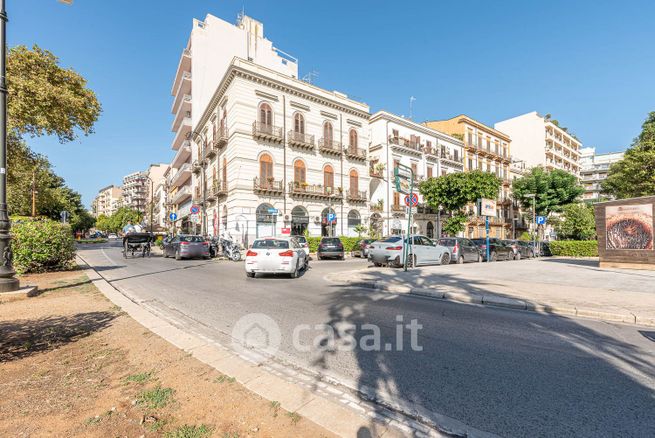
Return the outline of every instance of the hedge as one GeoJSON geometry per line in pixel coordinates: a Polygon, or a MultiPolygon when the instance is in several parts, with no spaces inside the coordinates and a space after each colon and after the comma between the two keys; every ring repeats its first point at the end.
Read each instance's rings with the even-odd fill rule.
{"type": "MultiPolygon", "coordinates": [[[[342,236],[338,238],[340,239],[344,247],[344,252],[350,252],[358,241],[364,238],[356,237],[348,237],[342,236]]],[[[315,253],[321,240],[321,237],[306,237],[309,244],[310,252],[315,253]]]]}
{"type": "Polygon", "coordinates": [[[597,257],[598,253],[597,240],[591,240],[582,241],[574,240],[557,240],[555,241],[550,241],[549,246],[553,256],[585,257],[597,257]]]}
{"type": "Polygon", "coordinates": [[[19,274],[69,269],[74,266],[75,250],[75,245],[70,226],[50,219],[40,219],[36,220],[21,220],[13,223],[11,229],[14,270],[19,274]]]}

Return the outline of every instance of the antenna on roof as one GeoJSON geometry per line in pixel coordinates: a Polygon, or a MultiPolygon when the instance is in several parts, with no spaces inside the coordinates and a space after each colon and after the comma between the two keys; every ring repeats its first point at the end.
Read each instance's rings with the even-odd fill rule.
{"type": "Polygon", "coordinates": [[[319,72],[316,70],[312,70],[303,76],[301,80],[306,82],[310,84],[312,84],[315,78],[316,78],[319,76],[319,72]]]}
{"type": "Polygon", "coordinates": [[[409,119],[412,120],[413,118],[413,103],[416,99],[414,96],[410,96],[409,101],[409,119]]]}

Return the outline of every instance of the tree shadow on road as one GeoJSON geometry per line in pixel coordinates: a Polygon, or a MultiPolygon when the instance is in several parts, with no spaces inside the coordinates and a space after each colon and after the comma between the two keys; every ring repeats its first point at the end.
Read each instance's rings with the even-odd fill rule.
{"type": "Polygon", "coordinates": [[[89,312],[66,316],[55,316],[29,320],[0,321],[0,363],[8,362],[30,356],[35,354],[52,350],[90,335],[107,327],[118,314],[111,312],[89,312]]]}
{"type": "MultiPolygon", "coordinates": [[[[655,358],[646,341],[620,336],[609,336],[591,328],[594,324],[554,315],[548,316],[510,310],[480,307],[410,296],[401,296],[354,287],[334,285],[334,292],[325,298],[329,311],[328,324],[337,336],[336,346],[320,352],[312,365],[327,372],[344,360],[337,347],[353,337],[359,346],[351,353],[356,363],[357,387],[362,397],[382,400],[429,423],[448,424],[456,429],[467,426],[504,436],[652,436],[655,429],[655,390],[642,382],[655,380],[655,358]],[[399,351],[398,324],[409,324],[412,319],[423,325],[417,340],[423,351],[411,350],[408,329],[402,328],[403,348],[399,351]],[[372,334],[365,324],[376,324],[380,333],[380,349],[369,351],[361,348],[362,339],[372,334]],[[345,334],[341,330],[345,326],[353,328],[345,334]]],[[[450,274],[426,275],[423,281],[464,288],[470,293],[486,294],[485,283],[468,280],[462,281],[450,274]]],[[[369,273],[375,280],[393,282],[396,271],[376,271],[369,273]]],[[[377,413],[383,417],[389,410],[379,407],[377,413]]]]}

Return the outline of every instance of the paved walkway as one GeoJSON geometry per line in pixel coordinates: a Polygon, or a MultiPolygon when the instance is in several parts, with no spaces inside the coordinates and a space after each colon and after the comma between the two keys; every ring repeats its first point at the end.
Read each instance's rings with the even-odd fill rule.
{"type": "Polygon", "coordinates": [[[544,258],[540,259],[490,263],[421,267],[405,272],[400,269],[370,267],[366,269],[344,272],[328,277],[330,281],[352,283],[396,293],[409,293],[462,302],[499,306],[541,312],[636,324],[644,326],[655,326],[655,271],[608,269],[598,269],[596,260],[587,259],[544,258]]]}

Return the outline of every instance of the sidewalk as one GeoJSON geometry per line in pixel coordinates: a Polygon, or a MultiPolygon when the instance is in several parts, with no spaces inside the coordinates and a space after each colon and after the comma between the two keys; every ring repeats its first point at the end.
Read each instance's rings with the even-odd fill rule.
{"type": "Polygon", "coordinates": [[[536,312],[635,324],[643,326],[655,326],[655,272],[612,269],[598,269],[596,260],[590,259],[542,258],[543,259],[491,263],[421,267],[405,272],[401,269],[375,268],[343,272],[328,279],[336,283],[351,284],[394,293],[408,293],[453,301],[503,307],[536,312]]]}

